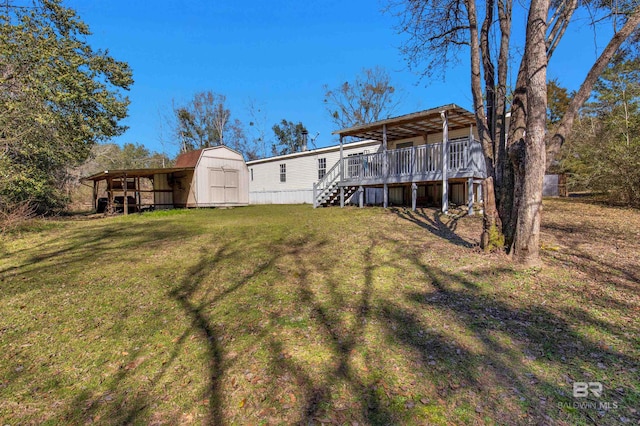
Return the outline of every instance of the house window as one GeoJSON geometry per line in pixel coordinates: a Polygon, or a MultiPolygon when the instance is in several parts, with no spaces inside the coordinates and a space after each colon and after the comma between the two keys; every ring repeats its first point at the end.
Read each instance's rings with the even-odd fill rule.
{"type": "Polygon", "coordinates": [[[406,148],[413,147],[413,142],[406,142],[402,143],[398,143],[396,146],[396,149],[401,149],[406,148]]]}
{"type": "Polygon", "coordinates": [[[251,177],[251,181],[255,180],[254,179],[254,171],[252,167],[250,170],[251,177]]]}
{"type": "Polygon", "coordinates": [[[318,161],[318,179],[322,179],[325,176],[326,172],[326,158],[319,158],[318,161]]]}
{"type": "Polygon", "coordinates": [[[286,182],[286,164],[280,164],[280,182],[282,183],[286,182]]]}

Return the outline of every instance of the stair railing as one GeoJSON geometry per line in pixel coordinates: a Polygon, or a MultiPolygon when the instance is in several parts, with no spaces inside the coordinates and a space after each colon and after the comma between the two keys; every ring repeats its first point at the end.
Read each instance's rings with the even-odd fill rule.
{"type": "Polygon", "coordinates": [[[341,173],[342,169],[342,161],[337,161],[332,168],[328,170],[325,174],[318,182],[313,184],[313,196],[314,208],[318,207],[319,201],[320,203],[322,197],[326,195],[332,188],[334,184],[340,180],[341,173]]]}

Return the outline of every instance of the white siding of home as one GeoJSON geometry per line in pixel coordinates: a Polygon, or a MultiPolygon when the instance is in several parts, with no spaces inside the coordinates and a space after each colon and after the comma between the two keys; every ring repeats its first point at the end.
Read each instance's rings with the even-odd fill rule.
{"type": "MultiPolygon", "coordinates": [[[[313,184],[318,181],[318,159],[325,158],[327,173],[339,161],[340,155],[339,146],[335,146],[294,154],[253,161],[248,163],[249,172],[253,169],[253,179],[249,183],[249,195],[251,204],[294,204],[313,203],[313,184]],[[286,164],[286,182],[280,182],[280,164],[286,164]]],[[[358,154],[366,152],[376,152],[379,148],[380,144],[374,141],[358,142],[344,145],[344,158],[351,154],[358,154]]]]}
{"type": "MultiPolygon", "coordinates": [[[[339,145],[310,151],[248,162],[249,176],[253,173],[253,178],[249,182],[249,203],[254,204],[294,204],[313,203],[313,184],[318,181],[318,158],[326,158],[326,169],[327,173],[337,163],[340,157],[339,145]],[[280,182],[280,164],[286,164],[286,182],[280,182]]],[[[370,153],[377,152],[381,147],[381,143],[374,141],[361,141],[344,145],[344,158],[351,154],[370,153]]],[[[414,147],[425,143],[425,137],[416,137],[390,142],[387,149],[396,149],[397,145],[401,143],[412,142],[414,147]]],[[[367,203],[373,203],[381,202],[382,190],[377,188],[367,189],[367,203]]],[[[471,129],[450,130],[449,135],[450,140],[469,136],[471,129]]],[[[426,137],[426,143],[442,143],[442,132],[430,134],[426,137]]],[[[477,136],[474,128],[473,135],[477,136]]]]}

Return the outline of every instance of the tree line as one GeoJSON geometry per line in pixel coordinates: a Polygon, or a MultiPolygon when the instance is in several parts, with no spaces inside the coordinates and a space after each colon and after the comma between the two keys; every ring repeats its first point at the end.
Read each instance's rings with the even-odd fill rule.
{"type": "MultiPolygon", "coordinates": [[[[191,100],[183,104],[173,103],[171,114],[166,119],[172,140],[177,142],[181,152],[221,145],[225,145],[242,153],[247,160],[262,158],[272,155],[282,155],[302,151],[308,131],[303,123],[283,119],[271,127],[272,134],[269,138],[265,128],[265,118],[260,107],[254,102],[250,103],[248,114],[251,119],[247,126],[240,120],[232,117],[225,95],[209,90],[196,93],[191,100]]],[[[391,82],[390,74],[383,68],[378,66],[373,68],[364,69],[352,82],[345,82],[334,88],[324,84],[323,89],[325,93],[323,101],[331,121],[339,128],[344,128],[374,122],[391,116],[397,109],[399,102],[398,92],[391,82]]]]}

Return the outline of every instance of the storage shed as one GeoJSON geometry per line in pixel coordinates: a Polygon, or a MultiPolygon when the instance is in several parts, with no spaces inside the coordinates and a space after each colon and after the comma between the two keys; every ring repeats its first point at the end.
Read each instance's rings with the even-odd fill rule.
{"type": "Polygon", "coordinates": [[[245,206],[249,204],[249,171],[241,154],[225,146],[217,146],[189,152],[181,155],[177,158],[175,166],[171,168],[107,170],[82,179],[86,181],[93,181],[93,206],[97,211],[102,203],[109,210],[122,209],[125,213],[152,208],[158,209],[180,207],[218,207],[245,206]],[[151,184],[141,184],[141,180],[147,179],[151,184]],[[106,193],[106,197],[98,198],[101,192],[106,193]],[[106,182],[106,188],[102,186],[100,182],[106,182]]]}

